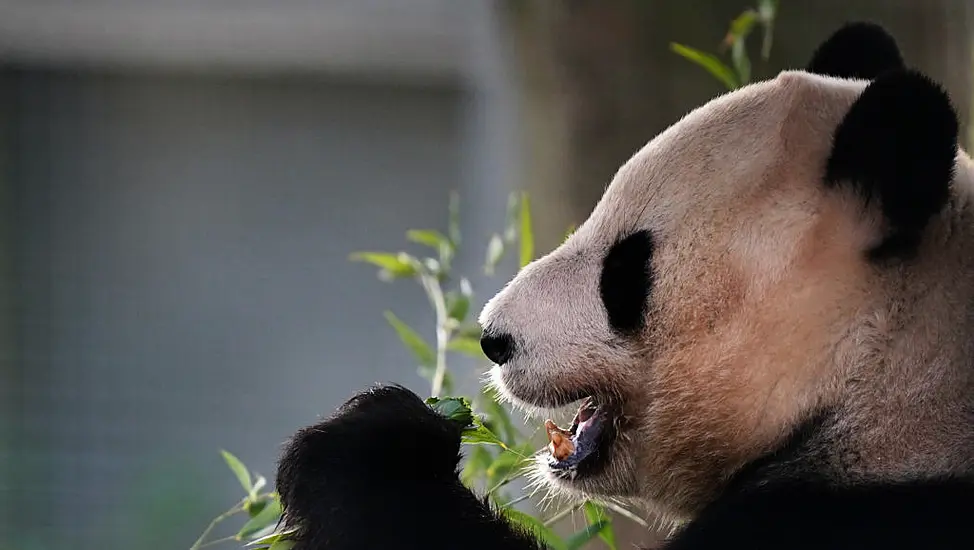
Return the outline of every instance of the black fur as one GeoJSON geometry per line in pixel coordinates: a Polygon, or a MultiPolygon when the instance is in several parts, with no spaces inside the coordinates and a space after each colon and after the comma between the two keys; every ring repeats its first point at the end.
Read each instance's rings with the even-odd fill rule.
{"type": "Polygon", "coordinates": [[[600,294],[612,329],[623,335],[633,335],[643,328],[648,305],[647,301],[652,285],[653,279],[650,261],[652,259],[654,246],[652,235],[646,231],[639,231],[622,239],[613,245],[603,261],[603,267],[600,278],[600,294]]]}
{"type": "Polygon", "coordinates": [[[965,481],[943,479],[908,483],[841,487],[803,481],[775,482],[721,498],[666,546],[666,550],[691,550],[737,548],[777,550],[784,548],[792,550],[957,550],[974,548],[974,523],[970,518],[971,504],[974,500],[974,486],[965,481]]]}
{"type": "Polygon", "coordinates": [[[868,201],[878,201],[889,228],[882,243],[870,252],[875,259],[912,253],[930,218],[942,210],[948,200],[957,148],[958,119],[947,94],[935,83],[925,76],[913,71],[902,70],[883,74],[871,83],[852,106],[837,129],[826,172],[826,182],[832,186],[849,183],[868,201]]]}
{"type": "Polygon", "coordinates": [[[906,68],[895,39],[880,26],[869,22],[857,22],[845,25],[837,31],[816,50],[806,70],[818,74],[843,78],[850,78],[872,80],[887,71],[906,68]]]}
{"type": "Polygon", "coordinates": [[[277,471],[277,486],[285,511],[285,526],[299,528],[295,550],[377,550],[400,549],[540,550],[541,546],[532,537],[515,529],[493,511],[487,501],[477,497],[460,483],[458,473],[461,427],[434,412],[413,392],[398,386],[383,386],[355,395],[330,418],[296,433],[286,446],[277,471]]]}
{"type": "Polygon", "coordinates": [[[974,484],[969,480],[943,478],[905,481],[901,483],[839,483],[845,463],[829,456],[841,445],[827,439],[825,428],[834,417],[826,412],[797,427],[793,436],[779,450],[764,457],[743,470],[729,485],[724,494],[707,508],[666,546],[666,550],[693,550],[726,548],[816,550],[938,550],[974,548],[974,522],[969,521],[969,510],[974,498],[974,484]]]}
{"type": "MultiPolygon", "coordinates": [[[[500,517],[494,509],[460,483],[457,470],[461,428],[433,412],[414,393],[397,386],[385,386],[358,394],[329,419],[297,433],[287,446],[280,463],[277,484],[285,509],[286,525],[300,527],[297,550],[448,550],[544,550],[544,546],[500,517]]],[[[883,485],[834,485],[835,463],[824,459],[817,450],[830,448],[820,437],[827,414],[805,423],[782,448],[747,467],[727,486],[725,493],[667,543],[665,550],[725,550],[729,548],[815,550],[957,550],[974,548],[974,523],[969,517],[974,501],[974,485],[966,481],[942,479],[883,485]]]]}

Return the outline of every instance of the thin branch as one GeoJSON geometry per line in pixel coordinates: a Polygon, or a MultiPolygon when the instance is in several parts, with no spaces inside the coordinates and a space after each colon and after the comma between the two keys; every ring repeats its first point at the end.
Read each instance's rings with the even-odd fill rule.
{"type": "Polygon", "coordinates": [[[609,502],[603,503],[606,507],[634,522],[648,529],[650,526],[647,522],[632,512],[617,504],[609,502]]]}
{"type": "Polygon", "coordinates": [[[554,515],[544,522],[544,526],[551,526],[565,517],[584,506],[584,501],[583,503],[564,509],[554,515]]]}
{"type": "Polygon", "coordinates": [[[451,331],[448,325],[448,313],[446,307],[444,294],[438,280],[434,275],[425,275],[421,275],[421,282],[433,306],[436,318],[436,367],[432,381],[431,396],[437,398],[442,391],[447,369],[446,360],[447,346],[451,336],[451,331]]]}
{"type": "Polygon", "coordinates": [[[226,542],[234,541],[238,540],[235,535],[231,535],[226,537],[214,540],[206,543],[199,546],[200,549],[212,546],[226,542]]]}
{"type": "Polygon", "coordinates": [[[243,511],[243,508],[246,498],[233,507],[215,518],[214,518],[189,550],[198,550],[205,546],[204,542],[206,538],[215,527],[219,523],[237,513],[243,511]]]}

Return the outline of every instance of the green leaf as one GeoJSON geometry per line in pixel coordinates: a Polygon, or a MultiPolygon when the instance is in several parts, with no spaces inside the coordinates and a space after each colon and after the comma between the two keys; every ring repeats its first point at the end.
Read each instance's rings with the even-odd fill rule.
{"type": "Polygon", "coordinates": [[[505,452],[498,455],[485,470],[489,485],[492,492],[509,482],[517,478],[531,461],[520,455],[510,452],[505,452]]]}
{"type": "Polygon", "coordinates": [[[751,76],[751,64],[746,49],[746,39],[759,19],[759,14],[753,10],[746,10],[741,14],[732,22],[728,35],[728,39],[731,45],[731,55],[733,64],[738,78],[738,82],[742,85],[749,83],[751,76]]]}
{"type": "Polygon", "coordinates": [[[440,247],[444,245],[450,245],[449,239],[441,233],[435,230],[409,230],[406,234],[408,240],[420,244],[428,246],[436,250],[440,250],[440,247]]]}
{"type": "Polygon", "coordinates": [[[772,45],[774,23],[777,12],[777,0],[759,0],[758,5],[758,11],[764,31],[762,42],[762,59],[766,61],[769,59],[772,45]]]}
{"type": "Polygon", "coordinates": [[[430,274],[439,281],[441,282],[445,280],[446,272],[446,267],[437,260],[433,258],[425,258],[421,262],[426,272],[430,274]]]}
{"type": "Polygon", "coordinates": [[[249,472],[242,462],[232,454],[225,450],[221,450],[221,453],[226,463],[236,476],[244,490],[249,494],[251,493],[253,486],[249,472]]]}
{"type": "Polygon", "coordinates": [[[460,291],[450,291],[444,294],[448,316],[458,322],[463,322],[469,312],[470,302],[472,295],[472,289],[468,279],[461,278],[459,287],[460,291]]]}
{"type": "Polygon", "coordinates": [[[464,429],[475,427],[475,420],[470,403],[466,398],[458,397],[452,397],[442,398],[430,397],[424,402],[435,411],[450,420],[458,424],[464,429]]]}
{"type": "Polygon", "coordinates": [[[482,335],[482,329],[480,325],[474,321],[470,323],[463,324],[458,327],[456,332],[457,336],[472,338],[479,341],[482,335]]]}
{"type": "Polygon", "coordinates": [[[267,481],[265,477],[257,474],[257,477],[253,484],[251,491],[250,496],[252,500],[257,498],[258,492],[265,486],[267,481]]]}
{"type": "Polygon", "coordinates": [[[505,228],[503,236],[504,243],[512,244],[517,237],[519,213],[519,195],[515,192],[511,192],[508,197],[508,201],[505,219],[505,228]]]}
{"type": "Polygon", "coordinates": [[[493,445],[497,445],[503,448],[508,449],[507,445],[485,426],[482,421],[474,417],[472,426],[465,429],[462,433],[462,442],[471,445],[484,444],[493,445]]]}
{"type": "Polygon", "coordinates": [[[749,34],[753,28],[754,24],[758,21],[758,13],[750,9],[746,10],[733,20],[730,26],[729,35],[736,41],[743,41],[749,34]]]}
{"type": "Polygon", "coordinates": [[[461,475],[461,480],[465,486],[471,486],[476,478],[486,474],[487,470],[493,462],[494,458],[488,448],[481,446],[474,446],[467,455],[463,471],[461,475]]]}
{"type": "Polygon", "coordinates": [[[531,216],[530,204],[528,195],[526,193],[522,195],[520,213],[520,267],[522,268],[534,259],[534,241],[531,216]]]}
{"type": "Polygon", "coordinates": [[[750,80],[751,65],[746,50],[744,40],[736,40],[732,47],[732,60],[738,76],[738,80],[742,85],[747,84],[750,80]]]}
{"type": "Polygon", "coordinates": [[[481,345],[479,340],[463,337],[454,337],[447,345],[448,350],[464,354],[477,359],[485,359],[481,345]]]}
{"type": "Polygon", "coordinates": [[[272,533],[255,539],[247,543],[245,546],[268,546],[282,537],[283,533],[276,531],[272,533]]]}
{"type": "Polygon", "coordinates": [[[778,0],[758,0],[758,11],[760,18],[764,21],[772,20],[776,16],[778,4],[778,0]]]}
{"type": "Polygon", "coordinates": [[[539,537],[551,550],[568,550],[566,543],[552,530],[537,519],[530,515],[519,511],[513,508],[502,508],[501,512],[510,522],[517,525],[539,537]]]}
{"type": "Polygon", "coordinates": [[[271,525],[277,523],[280,519],[282,513],[282,509],[279,500],[273,499],[256,515],[248,520],[236,535],[237,539],[243,539],[248,538],[271,525]]]}
{"type": "Polygon", "coordinates": [[[405,253],[396,254],[377,252],[357,252],[350,255],[350,260],[368,263],[380,268],[380,277],[384,279],[404,278],[417,275],[418,271],[417,266],[419,261],[405,253]]]}
{"type": "Polygon", "coordinates": [[[255,539],[247,543],[246,546],[270,545],[277,541],[288,537],[297,531],[297,528],[293,528],[281,531],[276,531],[272,533],[255,539]]]}
{"type": "Polygon", "coordinates": [[[403,322],[390,311],[385,311],[384,316],[397,333],[401,341],[413,354],[419,362],[421,367],[425,367],[430,369],[435,367],[436,357],[432,349],[418,333],[403,322]]]}
{"type": "Polygon", "coordinates": [[[579,550],[602,532],[608,526],[612,524],[607,521],[601,521],[587,526],[585,528],[569,537],[565,545],[565,550],[579,550]]]}
{"type": "Polygon", "coordinates": [[[294,541],[285,539],[279,539],[270,546],[268,550],[291,550],[295,543],[294,541]]]}
{"type": "Polygon", "coordinates": [[[449,238],[435,230],[409,230],[406,234],[407,239],[413,242],[427,246],[437,251],[439,256],[439,263],[445,267],[449,266],[453,259],[454,249],[453,245],[449,238]]]}
{"type": "Polygon", "coordinates": [[[455,291],[448,291],[444,296],[448,317],[458,322],[462,322],[465,318],[469,310],[470,302],[468,298],[455,291]]]}
{"type": "MultiPolygon", "coordinates": [[[[591,525],[603,521],[611,523],[611,517],[606,510],[597,504],[591,501],[587,501],[583,507],[584,512],[588,522],[591,525]]],[[[617,550],[617,546],[614,531],[611,525],[607,525],[599,531],[599,536],[610,550],[617,550]]]]}
{"type": "Polygon", "coordinates": [[[477,401],[478,409],[484,412],[486,418],[499,425],[501,429],[501,439],[511,446],[518,438],[520,434],[512,420],[508,412],[501,403],[499,397],[494,389],[483,386],[477,401]]]}
{"type": "Polygon", "coordinates": [[[730,90],[736,89],[738,85],[733,71],[713,55],[676,43],[671,43],[671,50],[692,62],[697,64],[706,70],[713,76],[721,82],[730,90]]]}
{"type": "Polygon", "coordinates": [[[493,275],[496,266],[502,258],[504,253],[505,247],[503,239],[495,233],[491,238],[488,244],[485,266],[485,272],[489,275],[493,275]]]}
{"type": "Polygon", "coordinates": [[[244,508],[247,513],[249,517],[254,517],[260,513],[266,506],[270,499],[264,498],[254,500],[252,497],[249,501],[244,504],[244,508]]]}
{"type": "MultiPolygon", "coordinates": [[[[250,546],[255,541],[265,539],[270,536],[277,534],[277,529],[278,525],[276,523],[272,523],[261,529],[257,532],[250,535],[249,536],[252,542],[245,543],[245,546],[250,546]]],[[[262,548],[267,548],[271,543],[266,543],[262,548]]]]}

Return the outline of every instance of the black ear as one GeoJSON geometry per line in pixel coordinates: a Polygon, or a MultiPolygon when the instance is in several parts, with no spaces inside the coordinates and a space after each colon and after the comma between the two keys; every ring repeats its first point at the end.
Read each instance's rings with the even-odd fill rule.
{"type": "Polygon", "coordinates": [[[874,257],[893,256],[910,251],[918,242],[929,219],[943,208],[948,200],[957,149],[958,119],[947,94],[942,88],[922,74],[906,70],[883,74],[867,86],[845,116],[836,131],[826,173],[826,181],[829,186],[852,185],[868,202],[877,201],[886,221],[887,233],[883,242],[870,253],[874,257]]]}
{"type": "Polygon", "coordinates": [[[856,22],[844,25],[818,47],[806,69],[809,72],[834,77],[872,80],[886,71],[906,68],[895,39],[880,26],[869,22],[856,22]]]}

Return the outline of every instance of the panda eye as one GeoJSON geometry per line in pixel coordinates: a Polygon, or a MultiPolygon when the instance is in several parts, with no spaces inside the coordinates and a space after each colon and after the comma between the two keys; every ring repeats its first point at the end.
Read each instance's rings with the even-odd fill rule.
{"type": "Polygon", "coordinates": [[[608,315],[609,324],[613,330],[624,335],[633,335],[643,327],[649,293],[652,285],[652,273],[650,263],[653,253],[653,240],[649,231],[638,231],[616,242],[612,247],[604,259],[600,280],[600,292],[603,303],[608,315]]]}

